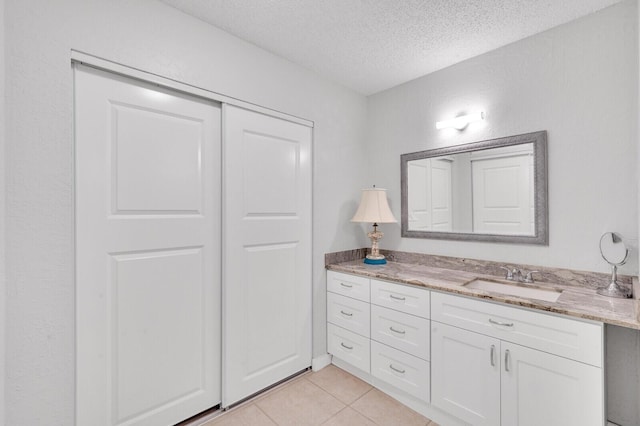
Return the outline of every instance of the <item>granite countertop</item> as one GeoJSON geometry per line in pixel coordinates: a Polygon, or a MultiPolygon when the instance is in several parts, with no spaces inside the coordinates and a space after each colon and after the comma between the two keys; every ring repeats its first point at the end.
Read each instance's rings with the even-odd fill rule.
{"type": "Polygon", "coordinates": [[[390,261],[385,265],[367,265],[360,259],[351,261],[327,264],[326,269],[335,271],[424,287],[429,289],[452,293],[544,311],[635,329],[640,329],[640,300],[611,298],[599,295],[593,288],[538,282],[531,284],[520,284],[503,280],[493,275],[485,275],[473,272],[408,263],[390,261]],[[475,278],[488,279],[518,285],[561,290],[562,293],[556,302],[552,302],[508,295],[463,287],[467,283],[475,278]]]}

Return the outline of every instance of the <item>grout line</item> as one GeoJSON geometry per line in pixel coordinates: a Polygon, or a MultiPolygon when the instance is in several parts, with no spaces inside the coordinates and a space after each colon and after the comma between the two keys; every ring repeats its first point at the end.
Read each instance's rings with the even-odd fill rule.
{"type": "Polygon", "coordinates": [[[340,413],[346,409],[351,407],[347,406],[349,405],[345,405],[345,406],[324,422],[320,425],[320,426],[324,425],[334,418],[340,413]]]}
{"type": "Polygon", "coordinates": [[[320,386],[305,378],[306,381],[313,386],[317,388],[322,392],[326,394],[330,397],[337,401],[339,403],[345,406],[345,407],[349,405],[343,402],[331,393],[320,386]]]}
{"type": "Polygon", "coordinates": [[[376,389],[375,387],[371,386],[371,388],[364,393],[350,404],[349,404],[350,406],[354,404],[358,401],[363,398],[369,393],[375,389],[376,389]]]}
{"type": "Polygon", "coordinates": [[[272,418],[263,410],[256,404],[253,405],[262,413],[271,421],[276,425],[278,426],[279,424],[276,420],[272,418]]]}
{"type": "Polygon", "coordinates": [[[370,389],[357,399],[350,405],[349,406],[355,411],[373,423],[377,425],[379,424],[375,421],[375,420],[371,418],[365,413],[352,406],[354,404],[361,399],[365,397],[368,393],[372,392],[376,388],[372,386],[372,388],[370,389]]]}

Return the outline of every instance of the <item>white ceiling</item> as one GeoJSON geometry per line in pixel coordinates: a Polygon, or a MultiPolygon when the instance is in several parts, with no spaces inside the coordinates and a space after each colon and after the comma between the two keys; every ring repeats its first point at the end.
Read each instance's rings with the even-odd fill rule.
{"type": "Polygon", "coordinates": [[[621,0],[161,0],[161,1],[319,74],[366,95],[378,92],[578,18],[619,2],[621,0]]]}

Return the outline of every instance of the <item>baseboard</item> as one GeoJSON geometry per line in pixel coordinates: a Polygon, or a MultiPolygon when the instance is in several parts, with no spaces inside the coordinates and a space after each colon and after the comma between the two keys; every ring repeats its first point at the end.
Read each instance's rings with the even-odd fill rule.
{"type": "Polygon", "coordinates": [[[370,374],[365,372],[338,358],[334,357],[332,360],[332,364],[338,367],[357,377],[398,401],[406,406],[419,413],[440,425],[463,426],[467,424],[443,411],[438,409],[433,406],[391,386],[385,382],[374,377],[370,374]]]}
{"type": "Polygon", "coordinates": [[[312,359],[312,371],[316,372],[331,364],[332,360],[332,356],[329,354],[325,354],[320,356],[319,356],[312,359]]]}

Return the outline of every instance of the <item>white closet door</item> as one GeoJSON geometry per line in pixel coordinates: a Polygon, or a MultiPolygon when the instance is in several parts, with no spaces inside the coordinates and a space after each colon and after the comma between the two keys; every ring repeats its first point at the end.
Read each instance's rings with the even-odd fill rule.
{"type": "Polygon", "coordinates": [[[311,365],[311,128],[224,104],[223,108],[224,136],[224,221],[225,225],[223,269],[224,273],[223,300],[223,406],[228,406],[311,365]]]}
{"type": "Polygon", "coordinates": [[[532,235],[533,231],[532,225],[533,203],[532,156],[527,154],[499,158],[476,160],[472,160],[473,192],[473,218],[474,232],[497,234],[532,235]]]}
{"type": "Polygon", "coordinates": [[[452,165],[450,160],[443,159],[443,160],[432,159],[430,163],[430,204],[431,212],[432,230],[442,232],[453,231],[452,193],[452,165]]]}
{"type": "Polygon", "coordinates": [[[76,146],[77,388],[77,425],[167,425],[174,424],[220,403],[221,310],[220,303],[220,197],[220,125],[221,115],[219,106],[206,101],[79,65],[75,71],[76,146]]]}

